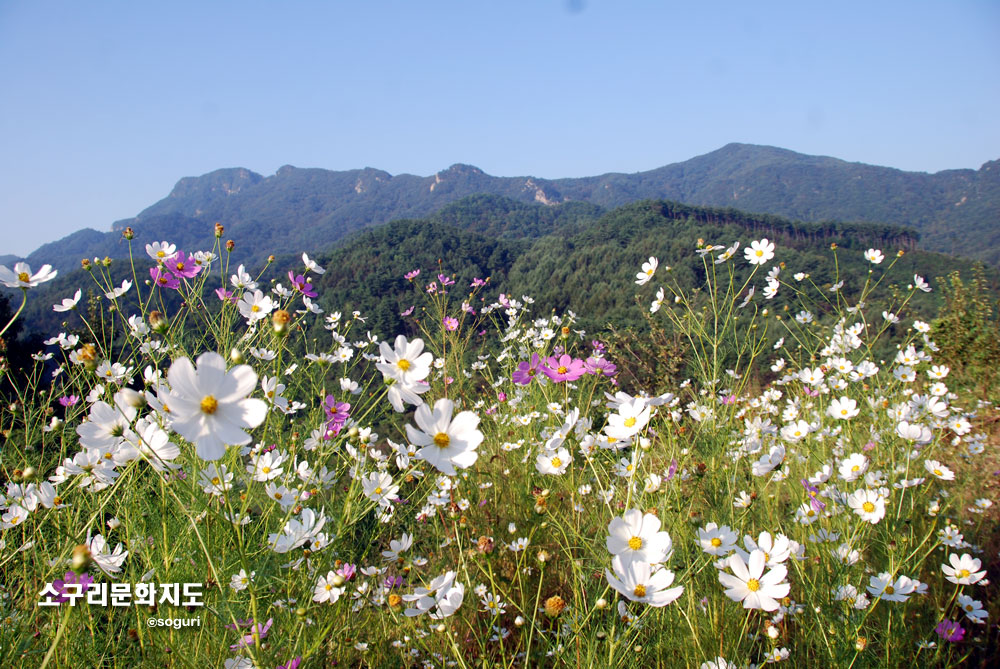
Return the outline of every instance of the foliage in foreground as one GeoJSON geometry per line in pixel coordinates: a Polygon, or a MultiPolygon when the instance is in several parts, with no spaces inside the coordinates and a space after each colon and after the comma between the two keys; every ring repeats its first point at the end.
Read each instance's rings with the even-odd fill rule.
{"type": "MultiPolygon", "coordinates": [[[[224,249],[189,255],[165,242],[149,246],[126,283],[111,282],[100,264],[92,272],[105,298],[84,314],[79,293],[55,306],[79,319],[75,330],[52,337],[36,371],[0,415],[3,443],[0,663],[4,666],[457,666],[755,666],[788,661],[793,666],[956,666],[995,648],[985,535],[992,500],[968,493],[989,445],[978,425],[989,404],[965,407],[948,387],[949,368],[935,363],[930,326],[910,311],[914,297],[931,287],[917,276],[906,291],[880,291],[895,261],[869,249],[867,276],[832,274],[832,286],[775,263],[775,245],[759,239],[745,249],[698,243],[703,283],[693,290],[652,257],[635,277],[651,301],[648,311],[684,340],[695,375],[675,385],[624,393],[612,349],[578,329],[574,314],[534,316],[530,299],[494,296],[487,280],[456,286],[454,276],[415,268],[406,277],[426,306],[405,316],[422,336],[381,339],[366,329],[364,314],[321,313],[312,279],[323,270],[310,260],[276,283],[226,265],[224,249]],[[149,589],[173,583],[200,585],[204,606],[148,605],[149,589]],[[101,605],[101,584],[131,584],[135,600],[123,607],[101,605]],[[95,601],[41,608],[43,598],[68,599],[86,588],[95,601]],[[768,309],[779,294],[796,309],[768,309]],[[763,389],[750,382],[769,373],[775,381],[763,389]],[[894,356],[878,356],[893,340],[894,356]]],[[[0,277],[29,293],[30,269],[0,277]]]]}

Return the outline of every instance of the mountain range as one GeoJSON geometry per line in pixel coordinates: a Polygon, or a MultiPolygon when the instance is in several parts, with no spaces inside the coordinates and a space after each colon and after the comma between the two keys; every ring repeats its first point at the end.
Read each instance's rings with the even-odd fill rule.
{"type": "MultiPolygon", "coordinates": [[[[127,246],[121,243],[121,233],[127,226],[135,230],[137,243],[167,238],[184,249],[211,248],[216,221],[226,226],[226,236],[240,239],[232,260],[259,262],[269,255],[321,249],[361,229],[395,220],[425,217],[462,198],[478,194],[496,195],[523,203],[565,204],[558,209],[575,217],[597,218],[604,211],[640,200],[657,199],[781,216],[808,222],[868,222],[907,227],[919,233],[921,248],[1000,264],[1000,160],[988,162],[979,169],[945,170],[932,175],[802,154],[769,146],[730,144],[710,153],[649,171],[630,174],[614,173],[581,178],[494,177],[471,165],[457,164],[431,176],[394,175],[372,168],[342,171],[284,166],[268,178],[243,168],[220,169],[199,177],[183,177],[168,195],[133,218],[114,222],[110,233],[86,229],[40,247],[26,258],[34,267],[48,262],[62,271],[78,267],[82,258],[127,256],[127,246]]],[[[16,258],[2,256],[7,265],[16,258]]]]}

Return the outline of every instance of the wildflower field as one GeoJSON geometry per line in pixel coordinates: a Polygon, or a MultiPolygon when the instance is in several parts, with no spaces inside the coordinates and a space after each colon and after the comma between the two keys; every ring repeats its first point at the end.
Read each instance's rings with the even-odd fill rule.
{"type": "MultiPolygon", "coordinates": [[[[633,269],[643,315],[683,344],[683,380],[632,388],[621,372],[639,362],[595,332],[581,331],[575,314],[534,311],[532,297],[499,293],[489,278],[449,273],[448,260],[406,273],[414,304],[403,313],[411,333],[371,332],[361,312],[335,311],[337,297],[317,294],[324,264],[304,253],[294,270],[277,274],[271,265],[231,267],[220,227],[213,250],[179,249],[168,240],[133,247],[128,280],[112,280],[108,262],[86,262],[92,282],[51,307],[65,318],[25,376],[10,375],[11,396],[1,409],[0,667],[757,667],[772,663],[798,667],[987,666],[998,648],[993,584],[999,538],[987,482],[996,466],[991,399],[960,392],[940,361],[929,314],[914,313],[913,299],[932,289],[929,277],[896,275],[896,251],[864,251],[865,275],[839,275],[838,248],[828,251],[832,285],[816,283],[810,267],[784,267],[781,246],[764,238],[729,246],[698,242],[699,285],[693,290],[675,280],[668,257],[651,257],[633,269]]],[[[0,267],[0,280],[26,301],[55,271],[0,267]]]]}

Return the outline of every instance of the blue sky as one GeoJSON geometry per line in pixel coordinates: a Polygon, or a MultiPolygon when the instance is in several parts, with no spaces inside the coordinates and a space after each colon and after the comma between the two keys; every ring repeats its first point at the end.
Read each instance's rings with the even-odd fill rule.
{"type": "Polygon", "coordinates": [[[103,230],[165,196],[179,178],[240,165],[269,176],[283,165],[347,169],[369,166],[397,173],[428,175],[461,161],[497,176],[563,177],[646,170],[706,153],[735,140],[911,170],[974,168],[1000,155],[1000,4],[991,0],[940,2],[691,2],[620,0],[539,0],[352,2],[64,2],[0,0],[0,253],[21,253],[85,227],[103,230]]]}

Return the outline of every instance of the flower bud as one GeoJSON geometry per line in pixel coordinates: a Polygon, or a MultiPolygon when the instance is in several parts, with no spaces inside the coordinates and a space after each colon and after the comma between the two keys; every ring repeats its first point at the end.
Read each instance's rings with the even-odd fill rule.
{"type": "Polygon", "coordinates": [[[92,563],[92,555],[88,547],[84,544],[80,544],[75,546],[72,552],[71,563],[72,570],[77,573],[81,573],[87,569],[92,563]]]}
{"type": "Polygon", "coordinates": [[[215,233],[216,238],[221,238],[224,232],[224,227],[220,222],[216,222],[214,227],[215,233]]]}
{"type": "Polygon", "coordinates": [[[556,617],[566,608],[566,603],[559,595],[554,595],[545,600],[544,605],[544,611],[546,615],[552,618],[556,617]]]}
{"type": "Polygon", "coordinates": [[[595,605],[597,609],[602,610],[606,609],[608,605],[607,599],[600,598],[596,601],[595,605]]]}
{"type": "Polygon", "coordinates": [[[242,364],[245,360],[244,356],[242,352],[239,348],[234,347],[230,353],[230,360],[235,364],[242,364]]]}
{"type": "Polygon", "coordinates": [[[339,587],[343,585],[345,581],[344,577],[340,574],[335,574],[331,581],[334,587],[339,587]]]}
{"type": "Polygon", "coordinates": [[[81,261],[81,266],[84,270],[88,271],[92,271],[92,267],[91,260],[87,258],[83,258],[81,261]]]}
{"type": "Polygon", "coordinates": [[[235,246],[235,242],[232,240],[227,240],[225,247],[227,251],[227,252],[231,252],[234,250],[235,246]]]}
{"type": "Polygon", "coordinates": [[[148,320],[152,329],[158,333],[162,334],[166,332],[169,327],[169,324],[167,320],[161,312],[154,310],[149,313],[148,320]]]}
{"type": "Polygon", "coordinates": [[[134,230],[130,227],[126,227],[123,233],[123,237],[127,240],[131,241],[134,237],[134,230]]]}
{"type": "Polygon", "coordinates": [[[272,317],[272,322],[275,333],[282,334],[286,332],[288,323],[290,322],[291,317],[288,311],[283,309],[280,309],[273,312],[272,317]]]}
{"type": "Polygon", "coordinates": [[[146,401],[145,396],[130,388],[123,388],[120,392],[123,399],[129,406],[139,409],[146,407],[146,401]]]}

